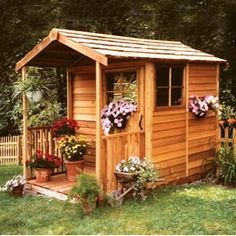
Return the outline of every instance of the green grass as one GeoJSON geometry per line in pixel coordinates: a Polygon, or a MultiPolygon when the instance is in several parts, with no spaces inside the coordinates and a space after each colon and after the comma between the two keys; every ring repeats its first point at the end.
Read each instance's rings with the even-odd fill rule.
{"type": "MultiPolygon", "coordinates": [[[[228,189],[224,187],[205,184],[196,184],[187,186],[163,188],[156,191],[148,197],[146,201],[141,201],[127,200],[120,208],[111,208],[107,207],[98,209],[92,214],[84,217],[78,205],[63,202],[39,196],[35,197],[29,196],[21,198],[16,198],[12,197],[6,193],[0,193],[0,234],[236,234],[236,189],[228,189]]],[[[20,171],[20,168],[0,167],[0,185],[8,178],[20,171]]]]}

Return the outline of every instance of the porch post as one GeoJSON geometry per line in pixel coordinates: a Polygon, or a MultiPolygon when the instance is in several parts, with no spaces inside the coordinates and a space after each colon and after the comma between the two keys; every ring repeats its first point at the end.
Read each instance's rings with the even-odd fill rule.
{"type": "Polygon", "coordinates": [[[155,68],[153,63],[149,62],[145,63],[145,120],[145,157],[149,159],[153,158],[152,157],[152,142],[153,116],[154,109],[155,103],[154,105],[154,100],[155,92],[154,94],[155,86],[154,82],[155,80],[155,68]]]}
{"type": "Polygon", "coordinates": [[[101,126],[101,118],[102,94],[102,75],[101,64],[98,62],[96,62],[96,176],[99,183],[102,184],[101,177],[101,165],[102,141],[101,137],[102,135],[101,126]]]}
{"type": "Polygon", "coordinates": [[[67,67],[67,116],[70,120],[72,117],[72,92],[71,85],[72,87],[71,80],[71,75],[67,67]]]}
{"type": "MultiPolygon", "coordinates": [[[[27,120],[28,106],[28,102],[25,93],[23,93],[23,101],[22,105],[23,113],[23,130],[22,145],[22,149],[23,159],[22,157],[23,165],[23,175],[26,179],[28,176],[28,174],[26,164],[27,157],[28,153],[27,132],[27,120]]],[[[26,79],[27,67],[23,67],[21,70],[22,74],[22,80],[24,80],[26,79]]]]}

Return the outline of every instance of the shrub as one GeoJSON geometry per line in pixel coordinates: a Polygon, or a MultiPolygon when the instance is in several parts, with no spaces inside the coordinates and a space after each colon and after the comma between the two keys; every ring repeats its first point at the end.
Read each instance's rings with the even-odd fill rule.
{"type": "Polygon", "coordinates": [[[216,179],[225,184],[225,185],[234,186],[236,185],[236,158],[233,151],[233,147],[228,144],[224,144],[218,152],[216,158],[216,162],[217,166],[216,170],[216,179]]]}

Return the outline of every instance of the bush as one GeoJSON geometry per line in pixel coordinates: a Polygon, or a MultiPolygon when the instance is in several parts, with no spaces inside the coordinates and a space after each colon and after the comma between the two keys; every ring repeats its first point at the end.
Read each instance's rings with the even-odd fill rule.
{"type": "Polygon", "coordinates": [[[233,147],[228,144],[224,144],[218,152],[216,158],[216,166],[217,164],[216,171],[216,180],[217,180],[225,184],[225,185],[234,186],[236,185],[236,156],[235,156],[233,151],[233,147]]]}

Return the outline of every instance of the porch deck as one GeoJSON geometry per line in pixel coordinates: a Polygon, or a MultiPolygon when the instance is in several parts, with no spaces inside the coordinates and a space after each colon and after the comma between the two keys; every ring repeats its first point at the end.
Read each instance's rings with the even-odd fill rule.
{"type": "Polygon", "coordinates": [[[59,174],[57,175],[51,176],[51,180],[49,182],[45,182],[41,183],[37,182],[36,181],[35,179],[27,181],[26,190],[26,192],[29,191],[35,194],[42,194],[47,196],[56,198],[60,200],[64,200],[64,201],[68,199],[68,193],[75,183],[76,182],[72,182],[68,181],[65,174],[59,174]]]}

